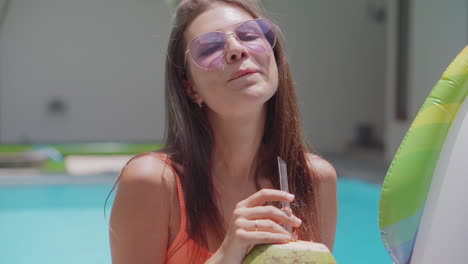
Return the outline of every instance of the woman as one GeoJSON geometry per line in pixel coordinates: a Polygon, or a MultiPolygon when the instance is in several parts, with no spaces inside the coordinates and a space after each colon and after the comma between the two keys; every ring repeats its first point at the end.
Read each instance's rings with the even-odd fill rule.
{"type": "Polygon", "coordinates": [[[286,243],[296,238],[323,243],[332,250],[337,222],[336,174],[332,166],[320,157],[310,154],[301,139],[297,104],[289,66],[285,57],[278,29],[268,20],[264,19],[258,7],[248,0],[185,0],[178,6],[169,43],[166,65],[166,104],[168,116],[166,148],[158,152],[146,153],[133,158],[121,172],[110,223],[110,239],[113,263],[241,263],[251,245],[263,243],[286,243]],[[291,194],[279,190],[277,155],[287,162],[291,194]],[[292,213],[267,203],[291,202],[292,213]],[[283,223],[296,227],[292,235],[282,227],[283,223]]]}

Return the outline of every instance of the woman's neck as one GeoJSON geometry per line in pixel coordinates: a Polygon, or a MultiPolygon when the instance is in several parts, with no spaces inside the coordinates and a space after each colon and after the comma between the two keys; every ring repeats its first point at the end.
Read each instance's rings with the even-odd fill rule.
{"type": "Polygon", "coordinates": [[[211,125],[213,130],[214,138],[214,144],[212,154],[212,174],[214,182],[221,190],[224,185],[230,189],[248,186],[254,182],[257,158],[260,149],[265,126],[266,116],[266,106],[262,110],[244,117],[228,118],[218,117],[220,116],[209,115],[211,125]]]}

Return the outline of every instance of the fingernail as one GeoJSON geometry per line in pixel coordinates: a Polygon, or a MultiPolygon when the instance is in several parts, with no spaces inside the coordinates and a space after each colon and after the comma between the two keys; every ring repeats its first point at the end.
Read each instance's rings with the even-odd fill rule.
{"type": "Polygon", "coordinates": [[[302,220],[295,216],[294,217],[294,220],[299,226],[302,222],[302,220]]]}
{"type": "Polygon", "coordinates": [[[289,197],[292,201],[293,200],[295,196],[292,194],[288,194],[288,199],[289,197]]]}

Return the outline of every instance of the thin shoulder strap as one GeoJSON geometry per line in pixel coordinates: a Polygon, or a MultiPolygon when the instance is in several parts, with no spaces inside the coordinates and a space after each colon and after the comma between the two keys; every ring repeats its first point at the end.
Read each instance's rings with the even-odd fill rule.
{"type": "Polygon", "coordinates": [[[180,230],[185,229],[187,220],[186,219],[186,209],[183,190],[181,185],[180,178],[176,170],[171,161],[168,157],[161,153],[151,152],[147,153],[158,158],[164,162],[170,167],[174,174],[176,181],[177,191],[179,203],[180,213],[180,219],[181,221],[180,226],[180,230]]]}

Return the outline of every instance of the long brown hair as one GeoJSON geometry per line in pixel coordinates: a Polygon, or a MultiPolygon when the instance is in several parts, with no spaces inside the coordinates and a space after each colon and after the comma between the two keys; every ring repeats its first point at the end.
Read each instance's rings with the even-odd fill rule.
{"type": "MultiPolygon", "coordinates": [[[[216,204],[216,196],[210,170],[210,165],[213,142],[213,134],[205,112],[188,97],[182,82],[186,77],[186,69],[184,69],[184,61],[186,42],[184,35],[187,28],[196,17],[208,9],[214,3],[224,3],[241,8],[255,18],[264,17],[260,7],[250,0],[184,0],[177,8],[168,45],[166,64],[165,89],[167,116],[165,147],[162,151],[169,155],[172,160],[180,164],[183,169],[180,173],[186,204],[189,236],[207,248],[206,230],[213,230],[221,241],[224,237],[226,230],[222,223],[220,211],[216,204]]],[[[267,176],[275,187],[279,189],[279,184],[276,160],[276,156],[280,156],[287,164],[290,183],[290,192],[297,196],[291,206],[296,215],[304,221],[299,230],[300,237],[313,239],[319,243],[320,239],[315,201],[316,193],[313,187],[317,185],[308,168],[305,155],[309,151],[302,139],[299,114],[290,67],[286,58],[280,33],[278,38],[273,50],[275,56],[279,79],[277,92],[267,103],[267,116],[262,143],[262,150],[257,153],[257,172],[262,168],[269,170],[267,176]]],[[[256,185],[259,190],[259,174],[256,173],[256,185]]]]}

